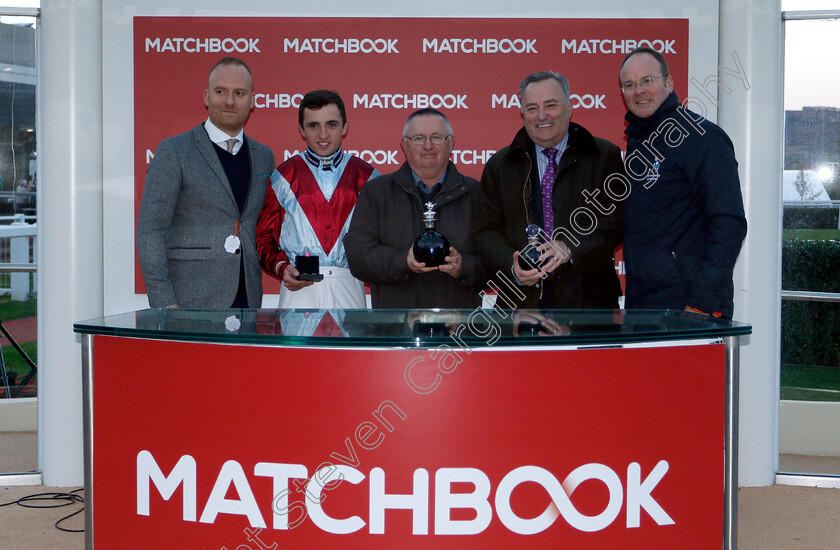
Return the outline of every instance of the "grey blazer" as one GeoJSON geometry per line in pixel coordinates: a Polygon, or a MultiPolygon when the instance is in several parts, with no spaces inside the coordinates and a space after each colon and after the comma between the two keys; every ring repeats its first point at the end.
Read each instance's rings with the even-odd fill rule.
{"type": "MultiPolygon", "coordinates": [[[[176,304],[187,308],[229,308],[235,298],[239,282],[240,253],[228,253],[224,248],[226,238],[234,233],[240,214],[223,168],[202,123],[191,131],[167,139],[161,142],[147,171],[136,233],[136,247],[151,307],[158,308],[176,304]]],[[[260,307],[262,295],[261,271],[255,247],[256,226],[268,185],[268,179],[274,168],[274,155],[268,147],[246,138],[251,167],[251,180],[239,227],[240,250],[244,258],[245,278],[249,307],[260,307]]]]}

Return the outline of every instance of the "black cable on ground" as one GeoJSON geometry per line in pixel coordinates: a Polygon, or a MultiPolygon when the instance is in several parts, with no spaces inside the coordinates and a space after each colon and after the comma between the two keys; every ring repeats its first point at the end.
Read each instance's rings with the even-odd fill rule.
{"type": "MultiPolygon", "coordinates": [[[[70,492],[64,493],[52,492],[40,493],[24,496],[14,501],[6,503],[0,503],[0,507],[9,506],[15,504],[28,508],[57,508],[71,505],[75,503],[85,503],[84,496],[76,493],[85,489],[80,488],[70,492]]],[[[80,513],[84,510],[84,505],[82,508],[57,520],[54,525],[57,529],[67,532],[84,532],[84,529],[69,529],[59,526],[62,522],[80,513]]]]}

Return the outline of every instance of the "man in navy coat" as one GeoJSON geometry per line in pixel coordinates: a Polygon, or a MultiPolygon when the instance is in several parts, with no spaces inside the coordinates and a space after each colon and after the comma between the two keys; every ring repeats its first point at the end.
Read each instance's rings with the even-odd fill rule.
{"type": "Polygon", "coordinates": [[[729,318],[733,315],[733,269],[747,230],[734,148],[730,139],[720,127],[683,107],[678,100],[667,64],[660,52],[642,47],[632,51],[625,57],[620,70],[620,81],[628,112],[626,116],[628,142],[625,166],[631,184],[625,207],[624,253],[627,271],[626,308],[677,309],[729,318]]]}

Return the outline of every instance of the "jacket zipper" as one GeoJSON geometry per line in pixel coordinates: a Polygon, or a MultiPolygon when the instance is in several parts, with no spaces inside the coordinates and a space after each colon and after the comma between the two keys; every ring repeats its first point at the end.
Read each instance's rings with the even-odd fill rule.
{"type": "MultiPolygon", "coordinates": [[[[525,197],[525,191],[527,186],[530,179],[531,172],[532,166],[532,162],[530,157],[526,152],[526,157],[528,160],[528,164],[529,164],[527,173],[523,187],[522,197],[523,203],[525,209],[526,217],[526,227],[532,223],[531,219],[530,219],[528,203],[525,197]]],[[[541,300],[543,295],[544,285],[538,282],[536,285],[539,290],[539,299],[541,300]]]]}

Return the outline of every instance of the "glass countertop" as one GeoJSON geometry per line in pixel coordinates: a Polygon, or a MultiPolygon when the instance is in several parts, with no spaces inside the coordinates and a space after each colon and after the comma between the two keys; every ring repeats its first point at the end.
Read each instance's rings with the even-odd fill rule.
{"type": "Polygon", "coordinates": [[[284,346],[360,347],[435,347],[441,344],[468,346],[502,346],[615,345],[661,341],[718,338],[751,334],[752,327],[748,324],[674,310],[508,310],[487,309],[467,310],[388,310],[238,309],[216,310],[172,309],[148,309],[99,318],[73,324],[76,333],[152,339],[191,341],[214,343],[239,343],[284,346]]]}

